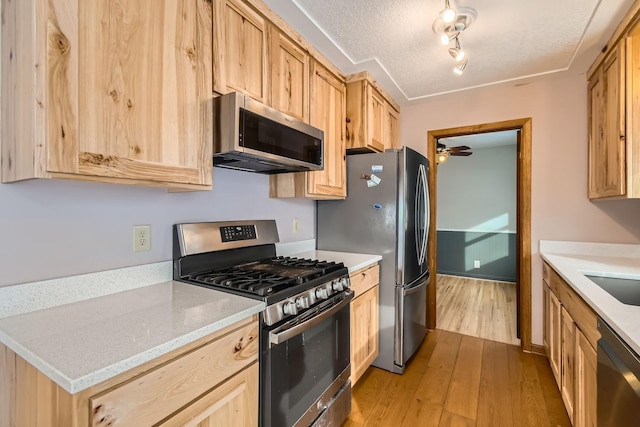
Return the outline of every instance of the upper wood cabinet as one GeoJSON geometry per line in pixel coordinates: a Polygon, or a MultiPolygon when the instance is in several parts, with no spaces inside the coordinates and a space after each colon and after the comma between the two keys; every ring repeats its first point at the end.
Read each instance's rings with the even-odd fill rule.
{"type": "Polygon", "coordinates": [[[268,79],[267,52],[267,20],[244,1],[238,0],[215,0],[213,4],[213,23],[214,27],[213,48],[213,88],[217,93],[224,94],[236,91],[242,92],[261,102],[267,102],[267,83],[268,79]]]}
{"type": "Polygon", "coordinates": [[[391,149],[400,148],[399,115],[399,111],[394,108],[391,104],[387,104],[387,118],[386,122],[387,128],[387,132],[385,149],[393,148],[391,149]]]}
{"type": "Polygon", "coordinates": [[[610,48],[596,60],[589,71],[589,177],[588,194],[590,199],[609,198],[640,198],[640,18],[638,14],[640,7],[636,4],[623,20],[609,42],[610,48]]]}
{"type": "Polygon", "coordinates": [[[345,104],[345,84],[343,79],[330,71],[318,62],[312,59],[310,70],[310,124],[324,131],[324,169],[320,171],[305,172],[274,175],[270,176],[270,197],[307,197],[317,199],[342,199],[346,197],[346,156],[344,136],[345,104]]]}
{"type": "Polygon", "coordinates": [[[589,82],[590,141],[589,146],[589,198],[624,196],[626,191],[625,123],[624,44],[620,44],[610,52],[589,82]]]}
{"type": "Polygon", "coordinates": [[[380,152],[390,148],[397,148],[399,144],[399,107],[377,84],[367,72],[363,72],[347,77],[346,147],[349,152],[380,152]]]}
{"type": "Polygon", "coordinates": [[[2,182],[9,182],[32,178],[65,178],[210,190],[212,182],[211,146],[212,118],[211,102],[212,92],[211,72],[212,40],[211,4],[205,0],[162,3],[151,1],[121,1],[116,8],[108,1],[51,0],[47,2],[3,1],[2,46],[2,182]]]}
{"type": "Polygon", "coordinates": [[[269,28],[270,64],[271,76],[270,85],[270,105],[275,109],[309,123],[310,62],[308,53],[272,24],[269,28]]]}

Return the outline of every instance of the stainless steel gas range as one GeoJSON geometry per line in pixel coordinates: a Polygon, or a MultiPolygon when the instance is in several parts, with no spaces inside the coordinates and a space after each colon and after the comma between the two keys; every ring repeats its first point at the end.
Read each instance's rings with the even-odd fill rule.
{"type": "Polygon", "coordinates": [[[201,286],[263,300],[268,305],[260,318],[260,354],[259,359],[260,381],[260,427],[340,426],[349,414],[351,407],[350,358],[350,315],[349,304],[354,295],[350,290],[348,271],[344,264],[315,260],[276,256],[275,243],[279,241],[275,220],[259,220],[178,224],[174,226],[174,279],[201,286]]]}

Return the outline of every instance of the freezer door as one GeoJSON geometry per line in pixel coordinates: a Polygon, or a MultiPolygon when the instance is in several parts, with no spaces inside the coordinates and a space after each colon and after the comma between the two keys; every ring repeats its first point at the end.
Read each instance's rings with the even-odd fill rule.
{"type": "Polygon", "coordinates": [[[427,293],[430,276],[427,274],[410,287],[402,287],[398,286],[396,289],[396,309],[394,357],[394,363],[400,373],[404,371],[406,362],[414,353],[423,340],[426,334],[427,304],[427,293]]]}
{"type": "Polygon", "coordinates": [[[397,281],[398,285],[405,286],[413,282],[426,273],[428,269],[427,248],[430,215],[429,208],[428,163],[425,157],[406,146],[400,159],[399,172],[399,184],[398,238],[397,281]]]}

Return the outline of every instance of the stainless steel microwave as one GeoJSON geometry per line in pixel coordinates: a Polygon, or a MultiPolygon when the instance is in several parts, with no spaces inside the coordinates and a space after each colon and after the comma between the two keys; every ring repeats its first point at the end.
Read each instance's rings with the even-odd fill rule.
{"type": "Polygon", "coordinates": [[[322,170],[324,165],[324,135],[323,131],[263,104],[241,93],[235,92],[220,96],[214,99],[214,150],[213,162],[214,166],[246,171],[269,174],[317,170],[322,170]]]}

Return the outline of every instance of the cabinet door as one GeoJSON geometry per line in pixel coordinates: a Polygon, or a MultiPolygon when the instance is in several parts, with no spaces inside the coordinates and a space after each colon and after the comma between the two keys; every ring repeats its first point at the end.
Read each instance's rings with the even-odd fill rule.
{"type": "Polygon", "coordinates": [[[196,401],[177,413],[167,421],[159,425],[163,427],[177,426],[184,427],[207,427],[214,426],[237,427],[256,427],[258,423],[258,382],[259,378],[258,371],[258,364],[256,363],[249,368],[237,374],[222,385],[214,389],[196,401]]]}
{"type": "Polygon", "coordinates": [[[399,114],[391,105],[387,104],[386,112],[387,114],[387,136],[385,140],[385,149],[394,149],[399,148],[400,144],[399,137],[399,114]]]}
{"type": "Polygon", "coordinates": [[[352,385],[355,384],[377,356],[378,352],[379,307],[379,286],[377,285],[355,298],[351,303],[351,379],[352,385]]]}
{"type": "Polygon", "coordinates": [[[555,294],[549,290],[549,316],[548,320],[549,328],[549,360],[552,371],[559,387],[561,386],[561,377],[560,373],[561,361],[561,306],[559,301],[555,294]]]}
{"type": "Polygon", "coordinates": [[[280,111],[295,117],[309,124],[309,55],[274,26],[270,26],[269,36],[271,49],[270,54],[271,79],[270,84],[271,106],[280,111]]]}
{"type": "Polygon", "coordinates": [[[386,147],[385,141],[386,137],[385,133],[386,129],[385,124],[387,119],[386,112],[386,102],[379,92],[369,84],[366,85],[367,97],[367,137],[368,139],[367,144],[377,151],[383,151],[386,147]]]}
{"type": "Polygon", "coordinates": [[[561,309],[561,380],[560,389],[562,397],[570,419],[573,423],[574,418],[575,386],[575,359],[576,331],[575,322],[563,306],[561,309]]]}
{"type": "Polygon", "coordinates": [[[317,62],[312,61],[311,74],[311,91],[310,124],[324,131],[324,170],[307,172],[307,193],[313,197],[331,199],[346,197],[346,156],[344,136],[344,126],[346,114],[345,109],[345,83],[317,62]]]}
{"type": "Polygon", "coordinates": [[[551,356],[550,355],[550,295],[551,291],[548,285],[543,281],[542,285],[543,291],[543,346],[548,359],[550,360],[551,356]]]}
{"type": "Polygon", "coordinates": [[[589,198],[620,196],[626,195],[626,156],[625,111],[625,70],[624,43],[619,43],[604,61],[599,70],[592,77],[589,83],[589,103],[590,125],[589,156],[589,198]]]}
{"type": "Polygon", "coordinates": [[[576,330],[575,379],[575,410],[574,427],[597,427],[597,354],[595,350],[580,330],[576,330]]]}
{"type": "Polygon", "coordinates": [[[172,183],[211,185],[212,85],[211,81],[212,41],[211,3],[206,0],[159,2],[151,0],[121,0],[115,8],[112,1],[55,0],[48,2],[46,107],[47,115],[48,172],[53,176],[72,177],[67,174],[172,183]]]}
{"type": "Polygon", "coordinates": [[[214,26],[213,87],[216,92],[223,94],[235,91],[240,91],[262,102],[266,102],[267,63],[266,56],[266,24],[264,18],[241,0],[215,0],[214,5],[214,26]]]}

